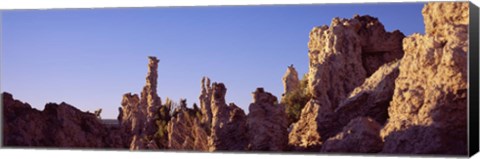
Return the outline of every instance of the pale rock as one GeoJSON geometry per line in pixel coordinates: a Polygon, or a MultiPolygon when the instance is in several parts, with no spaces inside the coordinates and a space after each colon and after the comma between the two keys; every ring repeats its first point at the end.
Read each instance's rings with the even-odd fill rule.
{"type": "Polygon", "coordinates": [[[247,117],[247,124],[249,140],[250,141],[249,150],[256,151],[283,151],[287,150],[288,140],[288,131],[287,133],[288,125],[287,118],[284,105],[278,104],[277,98],[270,93],[269,92],[265,92],[263,88],[257,88],[255,92],[253,92],[253,103],[250,104],[249,109],[249,113],[247,117]]]}
{"type": "Polygon", "coordinates": [[[300,87],[300,82],[297,71],[296,70],[293,66],[294,65],[289,65],[285,74],[282,79],[283,84],[284,88],[284,94],[286,94],[293,91],[298,90],[300,87]]]}
{"type": "Polygon", "coordinates": [[[360,16],[356,15],[351,19],[346,19],[334,18],[329,26],[314,27],[310,33],[310,39],[308,44],[309,52],[309,58],[308,89],[313,97],[302,110],[299,121],[294,124],[289,136],[289,144],[298,150],[314,151],[318,151],[321,146],[322,142],[335,134],[323,134],[322,129],[331,127],[335,127],[339,131],[343,126],[338,127],[336,123],[336,113],[334,112],[340,105],[345,100],[349,97],[352,91],[363,84],[365,80],[373,74],[381,66],[385,64],[396,60],[402,58],[403,54],[402,45],[403,34],[397,30],[392,32],[386,32],[383,25],[376,18],[368,16],[360,16]]]}
{"type": "Polygon", "coordinates": [[[468,21],[469,7],[469,2],[433,2],[425,5],[422,11],[425,23],[426,35],[414,34],[403,40],[403,47],[405,54],[399,67],[400,72],[395,84],[394,94],[388,111],[390,119],[381,131],[381,135],[385,142],[383,153],[418,154],[441,154],[466,155],[468,151],[467,122],[467,94],[468,84],[467,79],[468,21]]]}
{"type": "Polygon", "coordinates": [[[243,110],[231,102],[228,106],[225,102],[226,89],[224,83],[212,83],[212,91],[211,106],[212,116],[211,133],[208,139],[209,151],[241,151],[246,150],[248,142],[246,123],[246,116],[243,110]]]}

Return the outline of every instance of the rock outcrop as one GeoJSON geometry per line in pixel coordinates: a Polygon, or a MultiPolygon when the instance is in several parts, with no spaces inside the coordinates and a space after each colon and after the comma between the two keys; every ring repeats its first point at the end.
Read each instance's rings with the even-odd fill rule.
{"type": "Polygon", "coordinates": [[[349,124],[343,128],[342,132],[333,137],[329,138],[322,146],[322,152],[350,153],[376,153],[381,151],[383,147],[383,142],[380,136],[380,132],[381,126],[374,120],[370,118],[366,117],[359,117],[351,120],[349,124]]]}
{"type": "Polygon", "coordinates": [[[293,91],[298,90],[300,87],[300,82],[297,71],[296,70],[293,66],[294,65],[289,65],[285,74],[282,79],[282,80],[284,87],[284,94],[286,94],[293,91]]]}
{"type": "Polygon", "coordinates": [[[469,85],[467,79],[469,8],[469,2],[435,2],[426,4],[422,11],[425,25],[425,35],[416,34],[406,37],[399,31],[387,32],[376,17],[355,15],[352,19],[334,18],[329,26],[324,25],[312,29],[308,45],[309,67],[306,84],[305,78],[300,81],[293,65],[289,66],[282,80],[285,88],[282,97],[282,104],[278,104],[277,97],[261,88],[257,88],[253,95],[253,103],[249,104],[249,115],[233,103],[227,104],[225,98],[227,90],[223,83],[210,83],[210,78],[204,77],[201,82],[200,109],[195,103],[191,109],[187,107],[186,99],[182,99],[178,105],[167,98],[163,106],[157,91],[157,71],[159,59],[149,56],[148,71],[145,84],[140,95],[129,93],[124,94],[118,116],[120,126],[112,122],[109,125],[101,122],[101,109],[92,113],[82,111],[66,103],[47,103],[43,111],[33,108],[28,104],[14,99],[10,93],[2,93],[3,119],[3,145],[9,147],[104,148],[140,150],[151,149],[162,149],[196,151],[301,151],[349,153],[422,154],[439,154],[466,155],[468,151],[467,118],[467,94],[469,85]],[[290,118],[287,114],[294,114],[294,120],[290,118]],[[299,120],[297,114],[301,110],[299,120]]]}
{"type": "Polygon", "coordinates": [[[203,114],[201,122],[208,128],[212,127],[211,126],[212,120],[213,115],[212,114],[211,106],[212,92],[212,88],[210,83],[210,79],[206,77],[203,77],[201,81],[201,93],[199,97],[201,113],[203,114]]]}
{"type": "Polygon", "coordinates": [[[393,61],[393,62],[386,64],[378,69],[375,73],[365,80],[363,84],[355,89],[350,93],[349,97],[341,101],[338,107],[332,112],[320,113],[326,117],[316,120],[319,126],[317,129],[321,134],[324,140],[329,138],[340,132],[342,128],[348,124],[353,119],[360,117],[369,117],[383,125],[386,121],[388,117],[388,107],[393,95],[393,91],[395,87],[395,80],[398,76],[399,72],[399,61],[393,61]]]}
{"type": "Polygon", "coordinates": [[[46,104],[44,110],[40,111],[31,107],[28,103],[24,103],[18,100],[15,100],[11,94],[5,92],[2,93],[3,119],[3,146],[12,147],[50,147],[73,148],[125,148],[128,146],[124,144],[122,134],[116,129],[109,129],[92,113],[83,112],[72,106],[66,103],[57,104],[53,103],[46,104]]]}
{"type": "Polygon", "coordinates": [[[207,142],[208,136],[204,129],[200,125],[200,119],[196,115],[201,112],[190,109],[182,106],[176,110],[175,114],[170,121],[167,126],[168,138],[168,148],[174,150],[189,150],[204,151],[208,151],[208,147],[207,142]]]}
{"type": "Polygon", "coordinates": [[[385,145],[383,149],[383,153],[424,154],[467,154],[467,91],[468,87],[467,78],[467,64],[469,8],[469,2],[440,2],[426,4],[422,12],[425,24],[425,35],[415,34],[404,39],[403,44],[405,55],[401,61],[399,75],[396,81],[393,98],[390,104],[388,122],[381,132],[385,145]]]}
{"type": "Polygon", "coordinates": [[[143,89],[141,93],[141,97],[140,104],[142,105],[146,105],[146,119],[145,132],[147,135],[151,135],[155,133],[158,128],[156,127],[155,120],[157,119],[156,116],[161,105],[161,100],[157,93],[157,86],[158,72],[157,74],[158,64],[159,60],[155,57],[149,55],[148,72],[146,79],[146,84],[143,89]]]}
{"type": "MultiPolygon", "coordinates": [[[[401,32],[397,31],[391,32],[386,32],[383,25],[376,18],[368,16],[360,16],[356,15],[351,19],[346,19],[334,18],[330,26],[315,27],[310,33],[309,50],[309,58],[308,89],[314,98],[303,108],[300,119],[294,126],[289,136],[289,144],[294,146],[298,150],[306,150],[319,151],[322,141],[335,134],[329,134],[323,137],[322,128],[326,128],[335,127],[335,123],[324,121],[334,121],[335,115],[334,111],[338,108],[343,101],[346,100],[354,89],[362,85],[366,79],[374,73],[380,66],[398,59],[402,58],[403,54],[401,43],[404,36],[401,32]]],[[[341,126],[335,129],[341,130],[341,126]]]]}
{"type": "Polygon", "coordinates": [[[212,151],[241,151],[247,148],[248,141],[246,123],[246,116],[243,110],[231,102],[228,106],[225,101],[225,97],[227,89],[223,83],[212,83],[212,89],[211,108],[212,116],[211,133],[208,140],[209,150],[212,151]]]}
{"type": "Polygon", "coordinates": [[[149,59],[148,69],[148,73],[146,79],[146,84],[144,87],[140,97],[136,94],[127,93],[123,95],[122,107],[120,108],[121,112],[118,118],[121,119],[120,123],[125,133],[132,135],[131,149],[146,149],[151,141],[147,141],[144,139],[148,137],[151,138],[158,129],[157,125],[155,121],[158,119],[157,115],[161,106],[161,101],[157,94],[157,80],[158,76],[157,72],[158,64],[159,60],[155,57],[150,56],[149,59]]]}
{"type": "Polygon", "coordinates": [[[287,130],[288,126],[287,117],[285,112],[285,108],[282,104],[278,104],[277,98],[270,93],[269,92],[265,92],[263,88],[257,88],[255,92],[253,92],[253,103],[250,104],[249,109],[249,113],[247,117],[247,122],[249,142],[249,150],[256,151],[283,151],[287,149],[288,141],[288,132],[287,130]]]}

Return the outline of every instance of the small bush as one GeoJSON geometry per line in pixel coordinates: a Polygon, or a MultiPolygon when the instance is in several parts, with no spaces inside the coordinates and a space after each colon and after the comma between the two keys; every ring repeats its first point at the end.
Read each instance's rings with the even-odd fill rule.
{"type": "Polygon", "coordinates": [[[307,103],[312,97],[312,95],[308,92],[307,87],[308,83],[306,74],[305,74],[300,82],[300,88],[284,95],[282,99],[282,105],[283,103],[286,107],[286,112],[289,125],[298,121],[300,117],[301,111],[307,103]]]}

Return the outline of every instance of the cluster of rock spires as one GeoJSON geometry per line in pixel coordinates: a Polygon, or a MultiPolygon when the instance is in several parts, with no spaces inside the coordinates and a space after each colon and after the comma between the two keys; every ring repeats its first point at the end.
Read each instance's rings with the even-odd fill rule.
{"type": "MultiPolygon", "coordinates": [[[[308,46],[309,66],[307,91],[312,97],[301,111],[300,119],[291,125],[287,123],[286,105],[278,102],[277,97],[259,87],[252,93],[253,101],[250,105],[248,114],[233,103],[227,104],[225,100],[227,89],[223,83],[212,82],[206,76],[201,80],[200,107],[187,108],[186,100],[181,100],[177,108],[169,98],[162,106],[161,98],[157,94],[157,71],[159,60],[154,57],[149,57],[148,72],[145,85],[140,95],[129,93],[124,94],[119,111],[119,126],[107,126],[100,121],[100,110],[94,113],[83,112],[65,103],[58,104],[48,103],[43,111],[38,111],[26,103],[16,100],[9,93],[3,93],[4,120],[3,141],[4,146],[76,147],[97,148],[128,148],[132,150],[159,149],[204,151],[289,151],[426,154],[467,154],[467,90],[468,2],[438,2],[426,4],[422,11],[425,23],[426,35],[415,34],[406,37],[399,31],[387,32],[376,17],[355,15],[352,19],[334,18],[329,26],[316,27],[311,31],[308,46]]],[[[297,72],[293,66],[288,67],[286,74],[283,78],[285,95],[301,88],[297,72]]]]}
{"type": "Polygon", "coordinates": [[[303,110],[299,121],[295,123],[289,137],[289,143],[299,150],[334,152],[369,152],[414,154],[467,154],[467,88],[468,6],[467,2],[427,3],[422,11],[425,21],[426,35],[415,34],[405,38],[399,31],[388,33],[377,19],[369,16],[356,16],[351,19],[341,19],[335,18],[330,26],[315,27],[310,34],[309,49],[310,65],[308,77],[309,89],[313,96],[303,110]],[[350,146],[359,144],[362,148],[350,146]]]}

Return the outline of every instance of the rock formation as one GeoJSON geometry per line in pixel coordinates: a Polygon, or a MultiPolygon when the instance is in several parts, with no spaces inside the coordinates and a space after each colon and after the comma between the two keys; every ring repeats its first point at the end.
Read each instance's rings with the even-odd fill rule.
{"type": "Polygon", "coordinates": [[[326,112],[320,113],[326,117],[317,119],[318,126],[317,129],[322,136],[323,140],[327,139],[335,135],[341,131],[343,127],[347,125],[352,119],[359,117],[370,117],[380,124],[384,124],[388,117],[388,107],[393,95],[393,91],[395,87],[395,80],[399,73],[399,61],[393,61],[393,62],[386,64],[378,69],[375,73],[365,80],[363,84],[353,90],[347,98],[341,101],[337,109],[332,112],[326,112]]]}
{"type": "Polygon", "coordinates": [[[223,83],[212,83],[212,89],[211,108],[212,116],[211,133],[208,140],[209,150],[212,151],[238,151],[245,150],[248,143],[246,124],[246,116],[243,110],[231,102],[228,106],[225,101],[225,97],[227,89],[223,83]]]}
{"type": "Polygon", "coordinates": [[[468,90],[467,65],[469,14],[469,2],[438,2],[426,4],[422,11],[425,25],[425,35],[415,34],[405,38],[400,31],[387,32],[376,17],[355,15],[352,19],[334,18],[329,26],[323,26],[312,28],[308,45],[309,67],[306,84],[305,80],[299,81],[298,74],[293,66],[289,66],[283,78],[284,92],[282,99],[288,99],[288,105],[302,105],[308,101],[303,107],[286,107],[296,109],[293,113],[282,104],[278,104],[277,98],[262,88],[257,88],[253,95],[253,103],[249,104],[249,115],[233,103],[227,104],[225,100],[227,89],[223,83],[210,83],[210,78],[204,77],[201,82],[200,107],[187,108],[186,100],[182,99],[178,105],[167,98],[163,106],[157,91],[157,71],[159,59],[149,56],[148,70],[146,82],[140,95],[129,93],[123,95],[118,118],[120,126],[103,124],[100,118],[101,109],[94,113],[84,112],[66,103],[47,103],[43,111],[32,108],[29,104],[14,99],[10,93],[2,93],[3,119],[3,145],[9,147],[23,147],[28,146],[74,148],[128,148],[132,150],[159,149],[205,151],[294,151],[415,154],[442,154],[467,155],[467,94],[468,90]],[[287,114],[295,114],[295,120],[291,120],[287,114]],[[309,93],[295,94],[297,90],[309,93]],[[297,122],[299,109],[300,118],[297,122]],[[293,123],[290,129],[288,123],[293,123]]]}
{"type": "Polygon", "coordinates": [[[379,134],[381,127],[377,122],[370,118],[362,117],[351,120],[349,124],[343,128],[342,132],[333,137],[329,138],[322,146],[322,152],[352,153],[376,153],[381,151],[383,146],[383,141],[379,134]]]}
{"type": "Polygon", "coordinates": [[[308,88],[314,98],[303,108],[300,119],[294,126],[289,136],[289,144],[300,150],[308,149],[314,151],[318,151],[322,141],[329,137],[320,137],[324,134],[318,131],[323,127],[330,127],[328,122],[320,124],[323,121],[331,121],[335,115],[334,111],[338,108],[342,101],[348,98],[350,94],[355,88],[359,86],[381,66],[402,57],[403,55],[401,44],[404,35],[397,30],[391,33],[385,31],[384,27],[376,18],[368,16],[360,16],[356,15],[351,19],[346,19],[334,18],[330,26],[315,27],[310,33],[310,40],[308,44],[309,50],[309,59],[308,88]]]}
{"type": "Polygon", "coordinates": [[[145,85],[141,94],[141,98],[140,103],[142,105],[146,105],[147,110],[146,111],[146,115],[147,115],[146,119],[145,132],[146,134],[151,135],[158,129],[155,123],[156,117],[155,117],[161,105],[161,100],[159,96],[157,94],[157,85],[158,73],[157,75],[158,64],[159,60],[155,57],[151,56],[149,57],[148,72],[146,79],[146,85],[145,85]]]}
{"type": "Polygon", "coordinates": [[[204,129],[200,125],[200,120],[202,120],[195,115],[198,113],[200,113],[199,110],[195,111],[192,109],[186,108],[186,106],[180,106],[176,111],[174,115],[168,124],[167,128],[168,134],[168,148],[175,150],[191,150],[204,151],[208,151],[207,140],[208,136],[204,129]]]}
{"type": "Polygon", "coordinates": [[[74,148],[125,148],[128,146],[124,144],[122,134],[117,130],[108,128],[92,113],[83,112],[66,103],[57,104],[51,103],[46,104],[44,110],[40,111],[31,107],[28,103],[24,103],[18,100],[15,100],[11,94],[5,92],[2,93],[3,105],[3,145],[9,147],[51,147],[74,148]]]}
{"type": "Polygon", "coordinates": [[[97,118],[101,119],[101,115],[102,109],[99,109],[94,111],[94,114],[97,118]]]}
{"type": "Polygon", "coordinates": [[[286,94],[293,91],[298,90],[300,87],[300,82],[297,71],[295,69],[293,66],[292,64],[290,67],[289,65],[285,74],[282,79],[284,87],[284,94],[286,94]]]}
{"type": "Polygon", "coordinates": [[[394,94],[388,111],[390,119],[381,132],[385,142],[383,153],[399,153],[410,154],[414,153],[425,154],[467,154],[467,63],[469,8],[469,2],[439,2],[426,4],[422,12],[425,24],[425,35],[415,34],[404,39],[403,46],[405,53],[400,65],[400,72],[395,84],[394,94]]]}
{"type": "Polygon", "coordinates": [[[212,90],[210,82],[210,79],[206,77],[203,77],[201,81],[201,93],[199,98],[200,102],[200,106],[202,114],[203,114],[202,123],[206,123],[208,128],[212,122],[211,100],[212,98],[212,90]]]}
{"type": "Polygon", "coordinates": [[[249,150],[258,151],[283,151],[287,149],[288,141],[288,136],[287,127],[288,129],[287,117],[285,111],[285,107],[281,104],[277,104],[277,98],[270,93],[269,92],[265,92],[263,88],[257,88],[255,92],[253,92],[253,103],[249,107],[249,113],[247,117],[247,125],[249,133],[248,134],[250,143],[249,150]]]}
{"type": "Polygon", "coordinates": [[[122,117],[120,122],[126,133],[132,135],[131,149],[140,149],[147,148],[147,145],[151,142],[149,141],[143,140],[148,137],[152,137],[158,129],[157,124],[154,122],[158,119],[157,115],[161,106],[161,101],[156,92],[157,86],[157,80],[158,76],[157,72],[158,64],[159,60],[155,57],[150,56],[149,59],[148,69],[148,73],[146,79],[146,83],[141,94],[140,98],[135,94],[128,93],[123,96],[121,111],[119,118],[122,117]]]}

